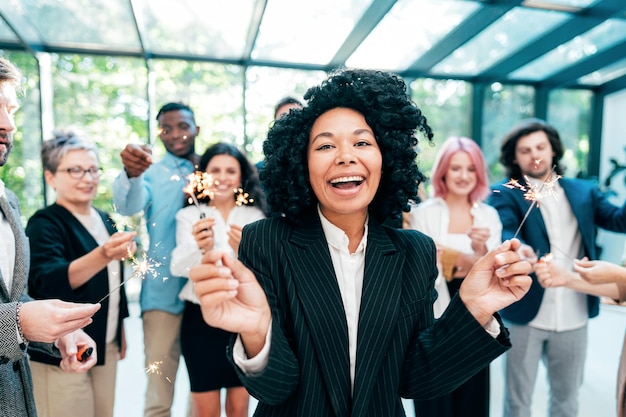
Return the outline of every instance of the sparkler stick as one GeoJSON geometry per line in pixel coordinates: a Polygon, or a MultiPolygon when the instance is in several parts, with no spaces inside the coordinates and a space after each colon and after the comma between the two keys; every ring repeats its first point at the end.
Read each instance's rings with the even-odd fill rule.
{"type": "Polygon", "coordinates": [[[519,234],[532,209],[533,209],[538,202],[538,200],[544,197],[543,189],[547,186],[553,195],[554,183],[561,177],[557,175],[554,179],[551,180],[556,165],[551,168],[540,188],[532,187],[528,191],[516,180],[512,180],[504,186],[511,188],[519,188],[525,191],[524,197],[529,200],[531,200],[531,204],[527,210],[513,237],[516,238],[519,234]]]}
{"type": "Polygon", "coordinates": [[[149,260],[145,254],[143,255],[143,259],[139,260],[133,255],[129,252],[129,260],[131,260],[132,264],[133,273],[129,277],[124,280],[117,286],[97,302],[100,303],[109,297],[113,293],[121,288],[127,282],[131,279],[138,276],[145,277],[146,274],[152,274],[155,278],[158,272],[153,268],[160,265],[160,263],[149,260]]]}

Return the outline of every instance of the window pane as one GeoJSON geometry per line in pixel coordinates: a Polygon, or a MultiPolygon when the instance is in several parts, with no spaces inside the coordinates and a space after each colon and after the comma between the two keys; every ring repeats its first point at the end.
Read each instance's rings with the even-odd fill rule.
{"type": "Polygon", "coordinates": [[[5,183],[6,187],[16,193],[20,201],[23,220],[22,224],[38,209],[44,206],[40,156],[41,130],[40,97],[38,71],[38,63],[30,53],[0,51],[0,55],[10,60],[21,72],[23,76],[23,94],[19,95],[20,107],[15,116],[16,130],[14,137],[14,145],[5,167],[0,168],[0,178],[5,183]]]}
{"type": "Polygon", "coordinates": [[[304,93],[312,86],[319,84],[327,75],[321,71],[304,71],[263,67],[250,67],[246,73],[246,135],[248,139],[246,150],[252,161],[257,162],[263,159],[262,145],[268,130],[272,123],[275,104],[284,97],[290,96],[302,102],[304,93]]]}
{"type": "MultiPolygon", "coordinates": [[[[244,149],[243,92],[243,70],[241,66],[169,60],[155,60],[150,62],[155,78],[155,112],[166,102],[183,102],[191,107],[194,111],[197,124],[200,128],[200,132],[196,141],[196,152],[202,154],[210,144],[217,142],[230,142],[244,149]]],[[[164,150],[160,141],[154,139],[156,151],[162,153],[164,150]]],[[[157,120],[150,120],[155,126],[157,120]]]]}
{"type": "Polygon", "coordinates": [[[504,171],[499,161],[500,145],[505,134],[521,120],[534,116],[534,90],[531,86],[511,85],[503,85],[499,83],[495,83],[485,89],[484,110],[482,128],[482,147],[492,182],[504,179],[504,171]]]}
{"type": "Polygon", "coordinates": [[[249,27],[254,9],[254,0],[178,0],[174,3],[170,0],[134,0],[139,27],[144,35],[145,49],[159,53],[171,53],[177,55],[184,55],[189,54],[219,58],[240,58],[245,51],[249,27]]]}
{"type": "Polygon", "coordinates": [[[391,10],[371,32],[346,63],[346,66],[388,69],[395,70],[408,67],[457,26],[473,12],[479,8],[481,4],[470,1],[426,0],[417,1],[411,0],[399,0],[391,10]]]}
{"type": "Polygon", "coordinates": [[[418,133],[419,147],[418,161],[420,168],[426,175],[430,176],[432,166],[436,155],[442,143],[450,136],[464,136],[469,137],[471,133],[471,84],[462,81],[425,79],[419,79],[410,83],[411,97],[422,111],[433,131],[434,135],[433,141],[436,145],[432,146],[424,136],[418,133]]]}
{"type": "Polygon", "coordinates": [[[298,62],[324,65],[329,63],[336,52],[346,39],[367,8],[373,0],[344,0],[340,1],[330,0],[303,1],[283,0],[273,0],[268,2],[259,31],[258,37],[252,55],[253,59],[264,60],[298,62]]]}
{"type": "Polygon", "coordinates": [[[548,122],[554,126],[559,133],[564,149],[564,155],[562,159],[562,165],[565,169],[565,175],[574,177],[580,174],[586,175],[588,159],[592,93],[590,91],[561,89],[550,92],[548,103],[548,122]]]}

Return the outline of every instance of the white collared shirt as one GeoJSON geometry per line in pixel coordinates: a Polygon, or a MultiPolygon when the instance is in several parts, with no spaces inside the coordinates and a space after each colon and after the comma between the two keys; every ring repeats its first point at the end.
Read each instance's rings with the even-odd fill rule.
{"type": "MultiPolygon", "coordinates": [[[[343,230],[335,226],[324,217],[318,207],[318,211],[324,233],[326,237],[345,311],[348,331],[348,345],[349,353],[351,386],[353,390],[355,376],[358,329],[358,324],[363,284],[368,227],[366,218],[364,235],[355,252],[350,254],[348,248],[348,238],[343,230]]],[[[233,358],[236,364],[246,373],[250,374],[259,372],[267,366],[271,336],[271,325],[270,325],[264,346],[260,353],[253,358],[248,359],[239,335],[233,348],[233,358]]]]}
{"type": "MultiPolygon", "coordinates": [[[[15,238],[9,222],[3,212],[0,209],[0,236],[3,236],[0,240],[0,261],[0,271],[9,294],[11,293],[15,261],[15,238]]],[[[5,186],[1,179],[0,182],[0,198],[5,198],[5,186]]]]}
{"type": "Polygon", "coordinates": [[[330,253],[345,311],[348,331],[348,342],[350,365],[350,374],[352,389],[354,386],[357,345],[358,325],[363,285],[365,262],[365,251],[367,244],[368,220],[366,218],[364,234],[355,252],[351,254],[349,250],[349,240],[345,232],[328,221],[317,207],[324,233],[328,242],[330,253]]]}
{"type": "MultiPolygon", "coordinates": [[[[554,195],[548,195],[540,199],[537,203],[547,229],[553,264],[570,271],[573,267],[573,260],[582,257],[582,240],[579,230],[577,220],[573,213],[569,202],[562,188],[557,181],[554,187],[554,195]]],[[[581,293],[565,287],[546,288],[537,316],[528,325],[542,330],[563,331],[578,329],[585,325],[588,317],[587,308],[587,296],[581,293]]],[[[544,181],[532,178],[528,178],[531,184],[537,187],[542,187],[544,181]]],[[[546,254],[538,254],[542,256],[546,254]]]]}

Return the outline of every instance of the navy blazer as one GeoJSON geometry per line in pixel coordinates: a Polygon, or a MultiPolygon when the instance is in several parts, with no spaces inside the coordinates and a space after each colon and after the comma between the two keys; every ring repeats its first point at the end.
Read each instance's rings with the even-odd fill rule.
{"type": "MultiPolygon", "coordinates": [[[[316,214],[307,224],[295,225],[283,218],[270,218],[245,226],[239,252],[239,259],[253,271],[266,293],[272,313],[271,343],[267,367],[258,374],[246,375],[236,367],[242,382],[259,403],[254,416],[335,416],[339,417],[404,416],[401,397],[425,399],[447,394],[510,347],[505,329],[498,339],[491,337],[471,315],[457,295],[441,319],[434,321],[432,306],[436,296],[434,282],[437,275],[435,246],[432,239],[414,230],[401,230],[380,225],[370,217],[359,324],[355,380],[352,394],[349,367],[347,324],[341,296],[326,240],[319,218],[316,214]]],[[[232,345],[228,351],[232,361],[232,345]]]]}
{"type": "MultiPolygon", "coordinates": [[[[28,281],[29,294],[36,299],[60,299],[64,301],[96,303],[109,293],[108,267],[105,267],[84,284],[73,290],[69,283],[69,266],[72,261],[87,254],[99,246],[91,234],[74,215],[62,206],[55,203],[38,211],[29,219],[26,231],[30,241],[31,265],[28,281]]],[[[83,329],[94,340],[98,351],[98,366],[105,363],[107,321],[109,304],[111,299],[107,297],[102,303],[102,307],[93,317],[93,322],[83,329]]],[[[118,289],[120,296],[117,332],[116,336],[118,348],[121,348],[122,321],[129,315],[124,286],[118,289]]],[[[56,365],[60,364],[60,359],[43,353],[33,352],[30,359],[39,362],[56,365]]],[[[113,220],[104,212],[97,210],[111,236],[116,231],[113,220]]],[[[120,284],[123,280],[124,263],[120,263],[120,284]]]]}
{"type": "MultiPolygon", "coordinates": [[[[597,227],[616,232],[626,232],[626,203],[621,207],[617,207],[610,203],[593,182],[586,180],[567,178],[562,178],[558,182],[563,189],[577,222],[582,241],[585,256],[592,260],[597,258],[596,241],[596,233],[597,227]]],[[[503,227],[502,239],[505,240],[513,237],[528,209],[532,202],[524,198],[524,193],[517,189],[510,189],[504,186],[505,181],[493,186],[493,190],[487,202],[498,210],[503,227]]],[[[536,276],[532,274],[533,282],[529,292],[519,301],[502,310],[501,313],[504,318],[518,324],[526,324],[535,318],[542,301],[544,289],[539,283],[536,276]]],[[[517,237],[524,243],[530,246],[541,256],[550,252],[550,243],[546,227],[540,210],[535,206],[530,212],[521,230],[517,237]]],[[[596,316],[599,312],[599,297],[588,296],[588,314],[590,318],[596,316]]]]}

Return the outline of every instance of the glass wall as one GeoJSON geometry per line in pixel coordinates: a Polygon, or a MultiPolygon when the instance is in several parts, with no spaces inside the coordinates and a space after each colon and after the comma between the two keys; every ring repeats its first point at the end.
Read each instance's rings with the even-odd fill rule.
{"type": "Polygon", "coordinates": [[[16,65],[23,74],[23,89],[19,95],[20,107],[15,116],[15,121],[17,128],[14,137],[14,145],[6,165],[0,169],[0,177],[7,187],[16,193],[20,199],[23,221],[24,225],[27,218],[37,209],[44,205],[43,178],[40,161],[41,125],[40,98],[38,70],[38,62],[32,54],[17,52],[3,53],[0,49],[0,55],[8,59],[16,65]]]}
{"type": "MultiPolygon", "coordinates": [[[[427,119],[428,124],[432,127],[434,135],[432,145],[422,136],[417,137],[420,141],[418,158],[420,169],[429,177],[435,156],[440,146],[448,137],[455,136],[471,137],[471,109],[472,89],[469,83],[462,81],[450,80],[418,79],[409,84],[413,101],[417,104],[427,119]]],[[[426,185],[429,190],[429,184],[426,185]]]]}
{"type": "MultiPolygon", "coordinates": [[[[151,143],[157,157],[165,151],[156,137],[156,112],[165,102],[183,101],[194,109],[200,130],[195,151],[202,153],[207,146],[218,141],[231,142],[244,149],[254,163],[263,158],[262,143],[272,122],[274,106],[278,100],[289,95],[301,100],[306,90],[326,77],[325,72],[234,65],[157,59],[146,61],[136,58],[52,54],[45,60],[52,82],[51,116],[50,131],[42,132],[38,61],[29,53],[5,53],[7,57],[21,69],[24,75],[24,92],[16,119],[18,126],[15,147],[6,167],[0,170],[0,177],[21,199],[24,218],[28,218],[36,210],[44,205],[44,191],[39,154],[41,140],[51,137],[53,129],[73,129],[97,144],[104,172],[96,205],[111,212],[111,184],[121,168],[119,153],[127,143],[151,143]]],[[[412,98],[423,111],[435,134],[433,146],[420,136],[419,165],[428,176],[440,144],[450,136],[471,136],[476,127],[472,127],[474,94],[471,83],[454,80],[416,79],[407,81],[412,98]]],[[[498,158],[501,139],[512,126],[522,119],[535,116],[535,91],[531,86],[494,84],[484,88],[481,131],[481,142],[489,168],[492,182],[504,179],[498,158]]],[[[585,171],[588,156],[592,93],[581,90],[554,90],[548,96],[548,120],[560,130],[566,149],[564,163],[568,168],[567,175],[574,176],[585,171]]],[[[54,200],[54,194],[48,193],[47,204],[54,200]]]]}
{"type": "Polygon", "coordinates": [[[492,182],[504,180],[504,171],[499,163],[499,154],[502,138],[515,124],[524,119],[535,116],[535,109],[534,105],[535,93],[533,87],[520,85],[505,85],[498,83],[493,83],[485,90],[482,125],[482,146],[492,182]]]}

